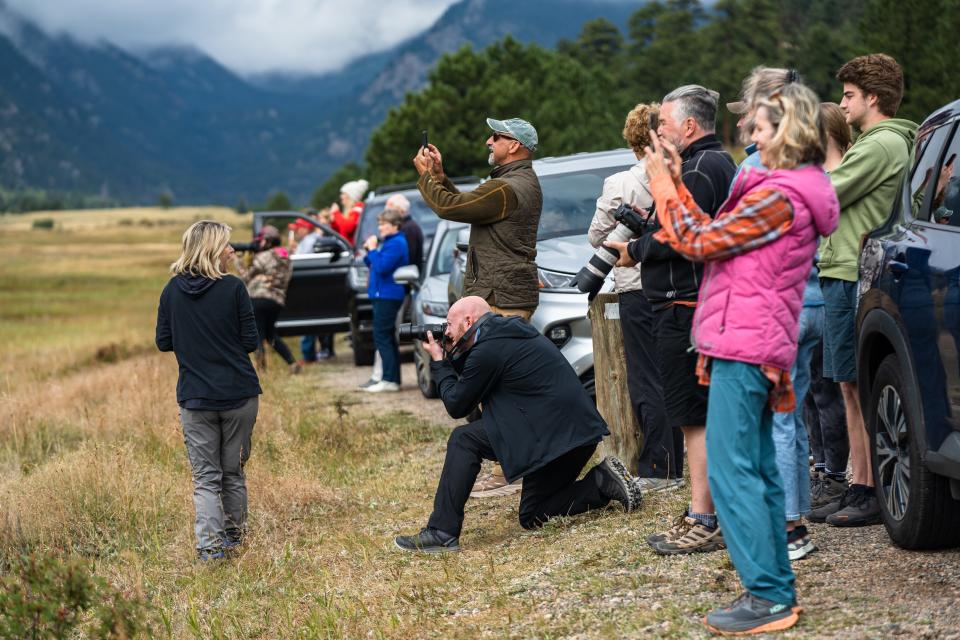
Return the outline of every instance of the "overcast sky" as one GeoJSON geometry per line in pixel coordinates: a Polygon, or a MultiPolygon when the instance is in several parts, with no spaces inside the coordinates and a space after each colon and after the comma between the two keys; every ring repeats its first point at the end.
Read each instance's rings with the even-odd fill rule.
{"type": "Polygon", "coordinates": [[[455,0],[5,0],[9,7],[55,32],[67,32],[83,40],[105,39],[121,46],[134,48],[167,44],[189,45],[201,49],[232,69],[244,73],[281,70],[286,71],[317,72],[337,69],[349,60],[365,53],[382,50],[429,27],[455,0]]]}

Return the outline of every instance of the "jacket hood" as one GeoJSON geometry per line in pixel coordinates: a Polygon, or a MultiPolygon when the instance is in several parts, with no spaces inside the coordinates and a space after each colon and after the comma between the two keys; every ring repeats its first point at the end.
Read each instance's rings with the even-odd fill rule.
{"type": "Polygon", "coordinates": [[[200,297],[205,293],[215,284],[216,280],[208,278],[204,276],[192,275],[176,275],[175,281],[179,289],[191,297],[200,297]]]}
{"type": "Polygon", "coordinates": [[[534,338],[540,335],[539,331],[531,325],[516,317],[507,317],[494,315],[482,324],[478,330],[479,334],[478,343],[490,339],[497,339],[501,338],[512,339],[529,339],[534,338]]]}
{"type": "Polygon", "coordinates": [[[890,118],[880,122],[861,134],[861,137],[865,139],[886,131],[894,133],[903,138],[909,150],[912,150],[916,137],[916,133],[918,128],[917,124],[909,120],[897,118],[890,118]]]}

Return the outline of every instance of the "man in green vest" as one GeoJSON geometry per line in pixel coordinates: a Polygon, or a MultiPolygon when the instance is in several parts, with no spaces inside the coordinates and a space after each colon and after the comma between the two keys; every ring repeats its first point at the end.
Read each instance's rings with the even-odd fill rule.
{"type": "MultiPolygon", "coordinates": [[[[492,167],[490,178],[473,191],[461,193],[445,175],[440,151],[432,144],[422,147],[412,161],[419,174],[418,187],[425,201],[441,218],[470,224],[471,228],[463,296],[479,296],[489,304],[493,312],[506,316],[517,316],[529,321],[539,302],[539,284],[535,260],[537,233],[542,206],[541,186],[532,166],[532,157],[538,145],[538,134],[531,123],[517,118],[502,120],[487,118],[486,122],[492,131],[486,142],[489,153],[488,162],[492,167]]],[[[495,465],[492,473],[478,478],[471,496],[477,498],[512,494],[519,490],[520,483],[508,484],[499,465],[495,465]]]]}

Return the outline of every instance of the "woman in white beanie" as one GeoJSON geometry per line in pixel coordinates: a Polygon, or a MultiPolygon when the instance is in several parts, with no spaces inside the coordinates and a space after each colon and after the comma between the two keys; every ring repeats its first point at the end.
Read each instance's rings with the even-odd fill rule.
{"type": "Polygon", "coordinates": [[[340,197],[342,209],[335,204],[331,207],[332,219],[331,227],[346,238],[351,244],[355,244],[355,236],[359,219],[364,206],[363,199],[369,187],[369,183],[364,179],[346,182],[341,188],[340,197]]]}

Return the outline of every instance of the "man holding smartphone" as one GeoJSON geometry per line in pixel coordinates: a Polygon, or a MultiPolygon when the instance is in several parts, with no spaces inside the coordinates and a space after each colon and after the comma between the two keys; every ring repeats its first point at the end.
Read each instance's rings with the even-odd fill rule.
{"type": "MultiPolygon", "coordinates": [[[[489,304],[493,312],[505,316],[517,316],[528,322],[539,302],[539,284],[535,260],[537,231],[542,207],[541,186],[532,166],[532,157],[538,146],[538,132],[528,121],[517,118],[502,120],[487,118],[486,123],[493,133],[487,138],[488,162],[492,167],[490,178],[473,191],[462,194],[444,174],[441,152],[432,143],[421,147],[412,162],[420,175],[418,187],[425,201],[441,218],[471,224],[463,297],[478,296],[489,304]]],[[[510,485],[496,466],[492,475],[480,477],[474,488],[473,497],[489,497],[514,493],[520,489],[519,484],[510,485]]]]}

